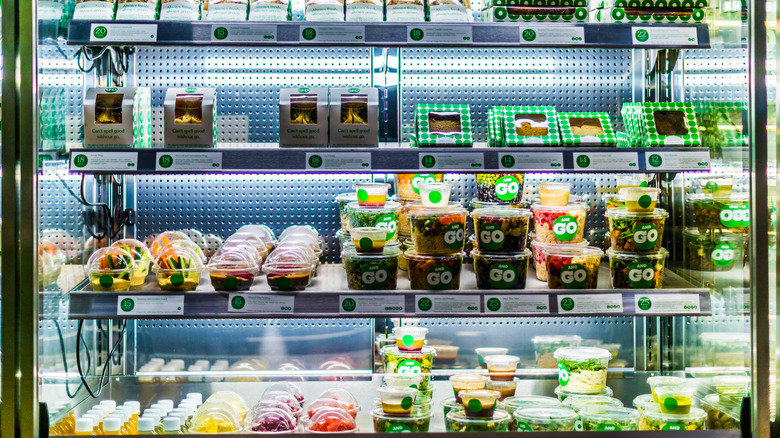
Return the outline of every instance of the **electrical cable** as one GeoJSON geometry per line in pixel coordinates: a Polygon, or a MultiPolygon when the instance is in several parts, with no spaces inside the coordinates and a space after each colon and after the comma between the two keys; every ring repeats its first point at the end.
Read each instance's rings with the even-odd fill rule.
{"type": "MultiPolygon", "coordinates": [[[[93,392],[86,380],[86,374],[83,372],[79,353],[76,355],[78,372],[83,385],[91,397],[97,399],[100,395],[104,386],[104,383],[109,366],[113,361],[113,356],[121,342],[126,330],[127,325],[120,322],[121,329],[117,340],[113,345],[106,360],[98,382],[98,387],[96,392],[93,392]]],[[[77,334],[77,351],[79,351],[82,342],[83,324],[84,320],[80,320],[78,325],[77,334]]]]}
{"type": "MultiPolygon", "coordinates": [[[[67,356],[65,352],[65,348],[64,337],[60,326],[56,318],[54,321],[58,334],[62,358],[64,371],[66,377],[65,386],[66,394],[70,399],[74,399],[83,386],[83,383],[80,383],[75,392],[71,393],[69,384],[67,376],[69,371],[68,366],[67,356]]],[[[90,355],[88,347],[86,350],[87,358],[87,374],[90,370],[90,364],[91,360],[90,355]]],[[[77,351],[76,354],[79,355],[81,351],[77,351]]]]}

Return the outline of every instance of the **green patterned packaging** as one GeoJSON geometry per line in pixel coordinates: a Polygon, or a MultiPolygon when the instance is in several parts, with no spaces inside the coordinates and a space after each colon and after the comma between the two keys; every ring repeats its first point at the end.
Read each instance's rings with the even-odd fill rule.
{"type": "Polygon", "coordinates": [[[548,0],[486,0],[483,5],[483,9],[488,9],[494,6],[547,6],[548,0]]]}
{"type": "Polygon", "coordinates": [[[546,22],[573,23],[588,22],[588,11],[587,7],[564,6],[494,6],[482,11],[482,22],[546,22]]]}
{"type": "Polygon", "coordinates": [[[641,141],[641,147],[682,146],[691,146],[696,147],[701,146],[700,134],[693,107],[690,103],[672,102],[647,102],[645,103],[632,103],[624,104],[621,111],[627,132],[634,141],[633,147],[639,146],[635,141],[641,141]]]}
{"type": "Polygon", "coordinates": [[[563,146],[576,146],[580,145],[597,146],[616,146],[616,137],[608,113],[604,112],[567,112],[557,114],[562,142],[563,146]]]}
{"type": "Polygon", "coordinates": [[[631,147],[631,146],[628,134],[624,132],[617,132],[616,134],[617,146],[618,148],[631,147]]]}
{"type": "Polygon", "coordinates": [[[488,109],[488,147],[503,147],[503,135],[501,125],[501,112],[504,107],[498,106],[488,109]]]}
{"type": "Polygon", "coordinates": [[[84,102],[84,132],[85,146],[89,148],[151,148],[151,95],[150,88],[110,87],[108,88],[91,88],[87,90],[84,102]]]}
{"type": "Polygon", "coordinates": [[[473,143],[472,129],[469,104],[417,104],[415,108],[415,133],[418,147],[471,147],[473,143]]]}
{"type": "Polygon", "coordinates": [[[708,0],[601,0],[598,6],[599,9],[614,8],[658,8],[665,9],[698,8],[705,9],[708,5],[708,0]]]}
{"type": "Polygon", "coordinates": [[[590,22],[613,23],[665,24],[664,23],[678,24],[693,23],[701,23],[705,21],[705,14],[704,9],[698,8],[694,8],[683,11],[676,9],[635,9],[614,7],[616,8],[595,9],[590,11],[590,22]]]}
{"type": "Polygon", "coordinates": [[[560,139],[556,111],[553,106],[509,106],[503,108],[501,117],[504,135],[504,146],[551,145],[560,145],[560,139]]]}

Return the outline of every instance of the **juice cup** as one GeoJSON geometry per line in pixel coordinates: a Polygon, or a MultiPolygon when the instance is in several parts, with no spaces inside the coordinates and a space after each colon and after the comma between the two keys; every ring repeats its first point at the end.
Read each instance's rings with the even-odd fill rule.
{"type": "Polygon", "coordinates": [[[354,187],[356,191],[358,204],[362,207],[381,207],[385,205],[387,198],[387,193],[389,188],[389,184],[383,183],[356,183],[354,187]]]}

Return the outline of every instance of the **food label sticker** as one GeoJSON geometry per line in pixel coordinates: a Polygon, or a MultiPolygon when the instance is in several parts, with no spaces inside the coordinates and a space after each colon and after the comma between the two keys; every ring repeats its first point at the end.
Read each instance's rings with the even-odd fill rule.
{"type": "Polygon", "coordinates": [[[394,238],[397,230],[397,220],[394,214],[389,213],[383,215],[379,217],[374,225],[375,227],[384,228],[388,230],[386,236],[386,240],[390,241],[394,238]]]}
{"type": "Polygon", "coordinates": [[[404,296],[400,295],[341,295],[339,298],[340,305],[339,314],[401,314],[405,313],[405,307],[404,296]]]}
{"type": "Polygon", "coordinates": [[[365,42],[365,26],[361,25],[349,26],[327,25],[313,25],[309,24],[300,26],[299,42],[326,42],[349,43],[360,43],[365,42]]]}
{"type": "Polygon", "coordinates": [[[162,315],[183,315],[184,303],[184,295],[134,295],[132,296],[118,296],[117,301],[117,316],[123,316],[162,315]]]}
{"type": "Polygon", "coordinates": [[[472,26],[426,26],[424,29],[418,26],[407,26],[407,43],[449,43],[468,44],[473,41],[472,26]]]}
{"type": "Polygon", "coordinates": [[[649,171],[662,170],[710,170],[710,162],[709,151],[674,152],[645,152],[646,168],[649,171]]]}
{"type": "Polygon", "coordinates": [[[559,361],[557,364],[559,377],[559,382],[560,386],[564,387],[568,385],[569,381],[569,371],[565,364],[564,363],[559,361]]]}
{"type": "Polygon", "coordinates": [[[556,45],[560,44],[573,45],[581,45],[585,43],[584,38],[584,27],[559,26],[546,24],[543,26],[528,26],[520,28],[520,43],[534,45],[556,45]]]}
{"type": "Polygon", "coordinates": [[[396,373],[401,374],[422,374],[422,368],[421,363],[417,361],[412,359],[406,359],[399,362],[396,369],[396,373]]]}
{"type": "Polygon", "coordinates": [[[419,185],[423,183],[436,183],[436,174],[415,174],[412,179],[412,187],[415,193],[419,194],[419,185]]]}
{"type": "Polygon", "coordinates": [[[652,285],[655,278],[655,271],[652,263],[644,261],[635,261],[629,266],[627,275],[629,280],[629,285],[633,288],[650,288],[652,285]]]}
{"type": "Polygon", "coordinates": [[[137,171],[138,152],[79,152],[71,154],[70,170],[74,172],[85,171],[102,171],[106,172],[113,171],[137,171]]]}
{"type": "Polygon", "coordinates": [[[622,294],[610,294],[578,295],[558,295],[559,310],[558,314],[575,313],[593,314],[612,313],[622,313],[623,309],[622,294]]]}
{"type": "Polygon", "coordinates": [[[117,23],[95,24],[91,24],[90,38],[90,42],[99,42],[103,43],[114,42],[155,42],[157,39],[157,24],[121,24],[117,23]]]}
{"type": "Polygon", "coordinates": [[[700,298],[698,294],[635,294],[635,308],[637,314],[677,314],[681,313],[690,314],[696,314],[701,313],[700,302],[700,298]]]}
{"type": "Polygon", "coordinates": [[[519,192],[521,186],[520,183],[516,177],[511,175],[507,175],[499,178],[495,185],[495,194],[498,199],[502,201],[510,201],[516,198],[519,192]]]}
{"type": "Polygon", "coordinates": [[[480,296],[476,295],[415,295],[416,306],[415,313],[419,314],[458,313],[478,313],[480,310],[480,296]]]}
{"type": "Polygon", "coordinates": [[[486,313],[496,313],[549,314],[549,295],[486,295],[484,298],[486,313]]]}
{"type": "Polygon", "coordinates": [[[450,289],[450,286],[455,276],[452,270],[449,266],[441,265],[430,267],[426,273],[425,279],[429,290],[441,290],[450,289]]]}
{"type": "MultiPolygon", "coordinates": [[[[512,264],[505,262],[492,263],[488,269],[488,279],[493,288],[500,289],[508,289],[514,286],[514,285],[517,280],[517,272],[512,264]]],[[[500,302],[492,301],[491,304],[498,304],[500,307],[500,302]]],[[[491,311],[495,309],[487,309],[491,311]]]]}
{"type": "Polygon", "coordinates": [[[645,27],[631,27],[632,37],[632,41],[634,45],[668,45],[691,46],[698,45],[698,40],[697,29],[694,27],[661,27],[655,28],[651,26],[645,27]]]}
{"type": "Polygon", "coordinates": [[[155,171],[216,171],[222,169],[222,152],[206,152],[202,153],[196,152],[175,152],[167,151],[165,152],[158,152],[156,156],[155,171]]]}
{"type": "Polygon", "coordinates": [[[553,224],[553,232],[556,239],[563,241],[571,241],[577,234],[579,225],[576,218],[570,215],[565,215],[557,218],[553,224]]]}
{"type": "Polygon", "coordinates": [[[563,153],[542,152],[540,153],[499,153],[499,163],[503,169],[536,170],[556,170],[563,169],[564,164],[563,157],[563,153]]]}
{"type": "Polygon", "coordinates": [[[306,170],[371,170],[371,153],[367,152],[342,152],[330,153],[318,152],[316,153],[306,153],[306,162],[305,166],[306,170]]]}
{"type": "Polygon", "coordinates": [[[256,25],[211,25],[211,42],[273,42],[277,41],[277,25],[256,25]]]}
{"type": "Polygon", "coordinates": [[[750,212],[748,204],[744,203],[736,203],[728,205],[719,212],[720,220],[723,226],[729,228],[749,227],[750,217],[750,212]]]}
{"type": "Polygon", "coordinates": [[[369,262],[364,265],[360,273],[360,281],[366,289],[383,289],[387,283],[390,277],[388,270],[385,264],[378,262],[369,262]]]}
{"type": "Polygon", "coordinates": [[[644,250],[650,250],[654,248],[657,243],[659,235],[658,228],[652,223],[643,223],[635,226],[633,230],[633,237],[635,246],[639,249],[644,250]]]}
{"type": "Polygon", "coordinates": [[[478,238],[484,248],[490,251],[494,251],[500,249],[503,245],[504,239],[505,237],[502,229],[500,225],[493,223],[486,223],[480,227],[478,238]]]}
{"type": "Polygon", "coordinates": [[[260,313],[283,314],[294,314],[294,297],[288,296],[257,294],[253,294],[229,293],[228,313],[260,313]]]}
{"type": "Polygon", "coordinates": [[[457,154],[435,153],[419,153],[419,168],[425,170],[437,169],[446,170],[477,170],[484,169],[484,153],[467,153],[457,154]]]}
{"type": "Polygon", "coordinates": [[[735,248],[729,243],[724,242],[716,245],[711,253],[711,259],[714,265],[718,267],[724,268],[728,267],[733,264],[736,254],[735,248]]]}
{"type": "Polygon", "coordinates": [[[465,236],[465,231],[462,224],[457,222],[447,225],[444,230],[443,239],[446,247],[453,250],[460,250],[463,248],[463,244],[465,236]]]}
{"type": "Polygon", "coordinates": [[[574,166],[576,170],[615,170],[619,171],[632,170],[638,170],[638,153],[633,153],[619,152],[621,153],[574,153],[574,166]]]}

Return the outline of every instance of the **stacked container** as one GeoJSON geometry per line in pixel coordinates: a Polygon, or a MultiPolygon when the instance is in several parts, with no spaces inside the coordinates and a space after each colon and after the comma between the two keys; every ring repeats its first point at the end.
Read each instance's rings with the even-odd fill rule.
{"type": "Polygon", "coordinates": [[[473,211],[471,215],[474,220],[476,247],[471,253],[474,260],[474,266],[477,282],[477,287],[481,289],[525,289],[527,273],[531,253],[527,248],[527,240],[531,213],[528,209],[512,208],[484,208],[473,211]]]}
{"type": "Polygon", "coordinates": [[[419,383],[415,382],[419,395],[431,397],[433,392],[433,386],[431,382],[431,374],[433,358],[437,355],[435,349],[429,346],[424,345],[427,331],[424,327],[396,327],[393,331],[396,344],[383,347],[380,351],[384,367],[385,373],[389,375],[416,375],[421,377],[419,383]]]}

